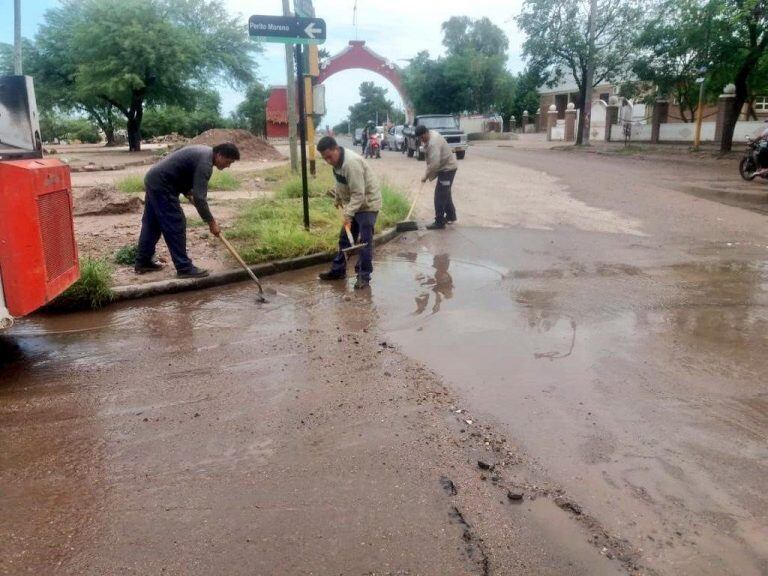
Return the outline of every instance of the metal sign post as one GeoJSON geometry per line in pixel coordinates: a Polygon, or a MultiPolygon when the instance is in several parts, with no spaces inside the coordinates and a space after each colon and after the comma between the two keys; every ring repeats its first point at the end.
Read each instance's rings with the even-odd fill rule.
{"type": "MultiPolygon", "coordinates": [[[[295,45],[294,51],[297,69],[296,75],[298,91],[299,125],[301,152],[302,189],[304,225],[308,231],[310,226],[309,215],[309,201],[307,171],[307,125],[302,44],[315,45],[324,43],[326,38],[326,25],[324,20],[318,18],[254,15],[249,18],[249,35],[265,41],[295,45]]],[[[314,14],[311,0],[304,0],[299,3],[303,12],[314,14]]]]}
{"type": "Polygon", "coordinates": [[[302,183],[302,192],[304,216],[304,225],[306,230],[309,230],[310,225],[309,216],[309,203],[307,169],[307,156],[306,145],[307,141],[306,110],[305,92],[302,47],[300,44],[295,46],[295,56],[297,68],[298,100],[301,161],[302,183]]]}

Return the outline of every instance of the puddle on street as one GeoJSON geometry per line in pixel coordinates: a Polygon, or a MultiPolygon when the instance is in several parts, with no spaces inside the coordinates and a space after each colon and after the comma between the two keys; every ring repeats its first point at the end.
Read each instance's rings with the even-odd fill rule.
{"type": "MultiPolygon", "coordinates": [[[[459,250],[404,249],[394,245],[379,255],[371,291],[355,292],[348,282],[317,283],[317,268],[264,279],[279,292],[266,304],[256,304],[253,285],[242,283],[223,288],[115,305],[101,312],[27,318],[0,339],[0,409],[6,401],[18,409],[30,398],[60,384],[60,394],[73,393],[71,418],[81,416],[91,390],[76,393],[65,388],[66,374],[132,363],[154,349],[176,359],[229,347],[247,351],[249,343],[273,339],[287,326],[303,327],[314,322],[334,322],[351,333],[378,324],[403,351],[443,376],[477,413],[493,415],[560,482],[569,483],[573,496],[612,530],[651,550],[648,555],[665,561],[700,551],[701,562],[741,567],[749,575],[761,553],[768,556],[768,536],[753,512],[768,509],[764,493],[766,442],[764,363],[768,353],[768,269],[763,262],[698,262],[652,267],[600,262],[569,262],[549,256],[547,250],[525,255],[527,267],[513,261],[499,264],[459,250]],[[728,535],[721,532],[727,515],[728,535]]],[[[241,371],[258,370],[262,361],[244,354],[226,365],[209,368],[235,378],[241,371]]],[[[184,373],[174,366],[167,373],[183,381],[184,373]]],[[[100,430],[91,428],[94,443],[99,443],[100,430]]]]}

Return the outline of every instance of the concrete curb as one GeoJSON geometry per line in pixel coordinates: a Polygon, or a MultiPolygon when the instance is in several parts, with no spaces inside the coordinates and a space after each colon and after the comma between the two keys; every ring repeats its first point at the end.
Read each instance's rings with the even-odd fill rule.
{"type": "MultiPolygon", "coordinates": [[[[137,285],[118,286],[113,288],[113,302],[125,301],[215,287],[250,279],[245,270],[239,268],[215,273],[207,277],[198,279],[171,279],[137,285]]],[[[261,278],[283,272],[315,266],[332,260],[337,252],[324,252],[306,256],[261,264],[250,267],[254,273],[261,278]]],[[[400,234],[395,227],[387,230],[375,236],[374,241],[376,246],[388,243],[400,234]]]]}

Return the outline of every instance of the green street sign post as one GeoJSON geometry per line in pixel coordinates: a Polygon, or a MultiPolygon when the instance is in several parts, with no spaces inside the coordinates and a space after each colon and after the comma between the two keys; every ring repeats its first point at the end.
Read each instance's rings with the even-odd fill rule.
{"type": "Polygon", "coordinates": [[[254,15],[249,18],[249,35],[260,39],[266,42],[271,42],[289,44],[323,44],[326,39],[326,24],[323,19],[279,16],[254,15]]]}
{"type": "MultiPolygon", "coordinates": [[[[249,18],[249,35],[265,42],[291,44],[295,45],[294,50],[296,60],[299,116],[299,131],[301,146],[302,189],[304,220],[304,226],[308,231],[310,226],[309,215],[309,201],[307,171],[307,155],[306,151],[307,137],[302,45],[317,44],[324,44],[326,37],[326,24],[324,19],[301,17],[254,15],[249,18]]],[[[300,2],[303,13],[315,13],[310,0],[304,0],[300,2]]]]}

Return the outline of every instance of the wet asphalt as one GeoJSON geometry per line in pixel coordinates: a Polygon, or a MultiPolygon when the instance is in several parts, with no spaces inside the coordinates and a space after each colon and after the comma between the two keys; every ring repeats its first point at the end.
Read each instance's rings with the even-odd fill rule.
{"type": "MultiPolygon", "coordinates": [[[[112,307],[100,313],[28,318],[0,339],[0,467],[4,572],[10,574],[58,568],[64,573],[218,573],[589,574],[627,571],[652,574],[768,574],[767,471],[768,387],[764,363],[768,349],[768,239],[765,216],[687,195],[680,186],[691,179],[730,178],[719,165],[704,169],[566,153],[486,147],[474,147],[460,166],[455,193],[460,222],[444,231],[407,233],[378,252],[371,292],[354,293],[349,284],[317,286],[314,269],[269,279],[280,293],[267,305],[257,306],[250,284],[112,307]],[[477,532],[488,531],[485,567],[449,528],[427,539],[428,530],[447,521],[435,477],[454,466],[458,476],[469,458],[431,446],[388,446],[400,414],[434,402],[434,395],[402,392],[396,410],[372,408],[374,392],[361,384],[353,416],[327,404],[331,395],[347,398],[360,370],[379,393],[431,377],[451,394],[450,407],[468,409],[520,450],[523,469],[509,476],[535,478],[565,491],[591,521],[580,523],[558,510],[526,521],[507,518],[525,551],[511,560],[494,548],[492,512],[484,526],[482,488],[466,506],[474,512],[477,532]],[[315,474],[343,496],[345,484],[367,513],[322,504],[324,491],[307,487],[307,474],[315,474]],[[266,486],[284,498],[287,488],[274,469],[291,469],[291,492],[310,496],[291,514],[290,498],[265,505],[266,486]],[[360,489],[366,471],[388,486],[408,486],[406,497],[360,489]],[[636,563],[603,563],[614,556],[603,535],[631,547],[636,563]],[[297,433],[318,417],[312,406],[321,406],[325,437],[297,433]],[[396,385],[383,376],[409,363],[430,377],[404,372],[396,385]],[[396,346],[397,359],[381,365],[381,341],[396,346]],[[338,461],[358,448],[366,454],[353,468],[338,461]],[[355,422],[355,440],[338,432],[342,422],[355,422]],[[378,448],[391,465],[373,473],[378,448]],[[351,541],[376,542],[377,554],[351,541]],[[284,511],[265,520],[261,508],[284,511]],[[273,431],[282,425],[285,447],[273,431]],[[422,462],[435,453],[434,467],[422,462]],[[355,526],[336,529],[353,518],[355,526]]],[[[379,168],[412,179],[419,169],[415,161],[387,153],[379,168]]],[[[412,413],[439,428],[445,406],[429,414],[412,413]]]]}

